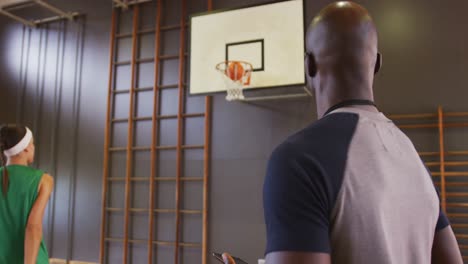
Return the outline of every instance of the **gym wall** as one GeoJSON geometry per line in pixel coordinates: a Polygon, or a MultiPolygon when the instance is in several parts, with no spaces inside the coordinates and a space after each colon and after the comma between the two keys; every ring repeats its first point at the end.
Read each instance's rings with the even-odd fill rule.
{"type": "MultiPolygon", "coordinates": [[[[28,61],[24,56],[21,64],[22,36],[28,36],[29,29],[4,17],[0,17],[0,121],[13,123],[21,114],[26,125],[38,129],[38,166],[46,170],[55,170],[57,189],[53,200],[54,210],[48,209],[45,221],[46,242],[52,240],[50,257],[98,262],[99,252],[103,152],[108,80],[111,1],[77,1],[49,0],[53,4],[67,10],[77,10],[86,14],[82,64],[76,65],[76,50],[80,28],[77,24],[69,23],[65,42],[65,56],[63,60],[63,85],[56,86],[56,59],[60,60],[58,43],[60,22],[49,25],[48,46],[46,67],[45,73],[41,73],[40,58],[41,29],[31,29],[31,40],[26,48],[31,52],[28,61]],[[25,88],[24,101],[16,95],[21,88],[25,88]],[[83,70],[77,77],[82,81],[79,86],[75,81],[78,68],[83,70]],[[62,94],[58,100],[55,87],[61,87],[62,94]],[[69,212],[69,206],[74,203],[73,212],[69,212]],[[78,95],[74,87],[81,87],[78,95]],[[69,197],[70,189],[75,193],[69,197]]],[[[209,224],[209,251],[229,251],[251,263],[263,255],[265,244],[262,204],[262,187],[266,164],[270,153],[286,137],[316,119],[314,103],[307,99],[251,104],[225,102],[223,93],[213,97],[212,158],[211,162],[209,224]]],[[[380,49],[383,54],[383,67],[375,82],[376,102],[384,113],[435,112],[437,105],[443,105],[446,111],[467,111],[466,105],[468,76],[465,72],[468,67],[468,35],[463,34],[468,20],[464,12],[468,7],[468,1],[453,0],[450,6],[442,1],[367,0],[358,2],[368,7],[379,29],[380,49]]],[[[417,147],[437,149],[437,143],[427,131],[411,131],[411,135],[417,142],[417,147]]],[[[214,0],[214,9],[234,7],[269,1],[247,0],[214,0]]],[[[305,0],[307,25],[319,9],[331,1],[317,1],[305,0]]],[[[454,146],[468,149],[467,129],[450,136],[454,146]]],[[[167,0],[167,17],[178,22],[178,1],[167,0]]],[[[201,12],[207,9],[206,0],[190,0],[189,12],[201,12]]],[[[178,72],[169,69],[163,74],[175,81],[178,77],[178,72]]],[[[175,48],[180,44],[175,37],[166,44],[175,48]]],[[[167,126],[165,133],[176,133],[176,126],[167,126]]],[[[194,136],[204,132],[193,129],[194,136]]],[[[115,253],[118,258],[121,254],[117,247],[115,253]]],[[[186,263],[199,263],[197,259],[186,263]]],[[[192,106],[197,107],[196,97],[192,106]]],[[[171,263],[163,260],[159,263],[171,263]]]]}

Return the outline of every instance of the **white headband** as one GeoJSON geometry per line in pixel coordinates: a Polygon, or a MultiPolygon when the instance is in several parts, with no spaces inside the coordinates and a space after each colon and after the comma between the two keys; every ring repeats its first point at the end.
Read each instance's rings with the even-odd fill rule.
{"type": "Polygon", "coordinates": [[[13,147],[9,149],[4,151],[4,155],[7,157],[11,157],[16,155],[20,153],[27,148],[32,139],[32,132],[26,126],[26,133],[22,140],[13,147]]]}

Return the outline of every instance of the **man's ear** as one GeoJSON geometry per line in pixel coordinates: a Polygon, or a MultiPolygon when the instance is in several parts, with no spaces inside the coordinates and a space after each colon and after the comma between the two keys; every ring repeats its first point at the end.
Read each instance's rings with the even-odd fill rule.
{"type": "Polygon", "coordinates": [[[382,55],[379,53],[377,53],[377,57],[374,71],[374,74],[377,74],[380,70],[382,66],[382,55]]]}
{"type": "Polygon", "coordinates": [[[312,53],[307,53],[305,59],[306,72],[309,77],[312,78],[316,76],[317,72],[317,67],[316,63],[315,58],[312,53]]]}

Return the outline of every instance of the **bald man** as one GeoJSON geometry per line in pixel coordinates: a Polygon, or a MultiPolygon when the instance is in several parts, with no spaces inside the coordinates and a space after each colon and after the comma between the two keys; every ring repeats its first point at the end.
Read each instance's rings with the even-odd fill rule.
{"type": "MultiPolygon", "coordinates": [[[[332,263],[355,264],[394,264],[463,263],[456,239],[445,215],[440,209],[438,195],[429,174],[409,139],[388,119],[377,109],[373,101],[373,87],[374,75],[380,70],[381,58],[377,48],[377,32],[371,17],[365,8],[352,2],[336,2],[325,7],[312,22],[307,32],[305,66],[308,85],[315,93],[319,120],[289,138],[274,150],[269,162],[264,187],[264,209],[267,232],[266,264],[328,264],[332,263]]],[[[225,263],[233,263],[226,254],[225,263]]]]}

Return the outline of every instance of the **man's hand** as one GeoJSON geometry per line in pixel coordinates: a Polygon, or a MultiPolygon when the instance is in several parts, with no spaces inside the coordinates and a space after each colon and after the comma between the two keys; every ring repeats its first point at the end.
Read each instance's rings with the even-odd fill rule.
{"type": "Polygon", "coordinates": [[[223,253],[222,256],[225,264],[236,264],[236,263],[229,253],[223,253]]]}

